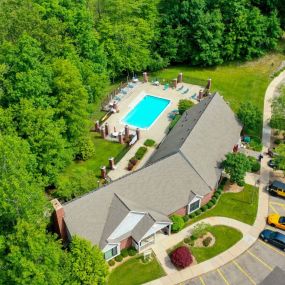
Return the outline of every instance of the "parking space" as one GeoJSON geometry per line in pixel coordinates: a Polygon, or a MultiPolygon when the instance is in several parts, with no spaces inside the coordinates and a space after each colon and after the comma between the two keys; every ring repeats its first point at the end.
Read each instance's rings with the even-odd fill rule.
{"type": "MultiPolygon", "coordinates": [[[[277,267],[285,271],[285,252],[266,243],[260,240],[258,240],[253,246],[236,259],[216,270],[207,273],[188,281],[184,282],[185,285],[225,285],[258,285],[273,272],[274,273],[277,267]]],[[[269,206],[269,213],[276,213],[285,216],[285,199],[274,197],[270,197],[269,206]]],[[[280,230],[267,226],[268,228],[285,233],[285,231],[280,230]]],[[[284,282],[279,284],[285,284],[285,280],[284,282]]],[[[276,283],[275,285],[280,285],[276,283]]]]}

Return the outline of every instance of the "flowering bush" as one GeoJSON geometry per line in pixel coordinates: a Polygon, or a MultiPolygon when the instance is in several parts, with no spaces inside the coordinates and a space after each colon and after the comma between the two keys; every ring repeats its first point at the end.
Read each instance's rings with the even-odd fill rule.
{"type": "Polygon", "coordinates": [[[170,259],[171,257],[171,262],[178,268],[185,268],[189,266],[193,261],[193,259],[188,247],[184,246],[183,246],[174,250],[171,254],[170,259]]]}

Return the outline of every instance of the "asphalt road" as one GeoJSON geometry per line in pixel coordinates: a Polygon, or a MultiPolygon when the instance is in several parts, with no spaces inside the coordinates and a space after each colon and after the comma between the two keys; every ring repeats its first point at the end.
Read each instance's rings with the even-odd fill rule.
{"type": "MultiPolygon", "coordinates": [[[[262,285],[285,285],[285,252],[282,251],[260,240],[258,240],[251,248],[234,260],[216,270],[207,273],[195,278],[181,284],[186,285],[254,285],[262,283],[262,285]]],[[[285,199],[270,196],[269,205],[269,213],[277,213],[285,216],[285,199]]],[[[268,226],[268,228],[273,229],[272,227],[268,226]]],[[[285,231],[279,231],[285,233],[285,231]]]]}

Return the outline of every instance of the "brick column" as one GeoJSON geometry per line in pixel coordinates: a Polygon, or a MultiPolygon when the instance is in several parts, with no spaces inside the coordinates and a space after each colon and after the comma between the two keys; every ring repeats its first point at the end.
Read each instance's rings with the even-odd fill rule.
{"type": "Polygon", "coordinates": [[[199,90],[199,92],[198,99],[202,99],[203,97],[203,90],[199,90]]]}
{"type": "Polygon", "coordinates": [[[99,132],[100,130],[100,125],[98,119],[95,123],[95,131],[99,132]]]}
{"type": "Polygon", "coordinates": [[[172,82],[173,82],[173,86],[176,90],[177,84],[177,79],[173,79],[172,82]]]}
{"type": "Polygon", "coordinates": [[[64,209],[61,204],[57,199],[52,199],[51,202],[54,209],[53,217],[56,230],[57,234],[58,232],[59,237],[63,239],[63,241],[67,241],[67,231],[66,226],[64,221],[64,217],[65,213],[64,214],[64,209]]]}
{"type": "Polygon", "coordinates": [[[116,101],[113,105],[113,109],[116,110],[117,113],[119,111],[118,107],[118,103],[116,101]]]}
{"type": "Polygon", "coordinates": [[[122,132],[119,132],[118,136],[118,140],[120,144],[124,144],[123,136],[122,132]]]}
{"type": "Polygon", "coordinates": [[[109,126],[107,122],[105,125],[105,133],[107,137],[109,134],[109,126]]]}
{"type": "Polygon", "coordinates": [[[182,83],[183,79],[183,75],[184,74],[180,73],[178,75],[178,79],[177,77],[178,81],[177,79],[178,83],[182,83]]]}
{"type": "Polygon", "coordinates": [[[211,87],[211,79],[208,79],[207,85],[206,89],[207,88],[209,91],[211,87]]]}
{"type": "Polygon", "coordinates": [[[102,166],[101,169],[101,176],[104,180],[106,178],[107,174],[106,170],[106,166],[102,166]]]}
{"type": "Polygon", "coordinates": [[[148,76],[147,72],[143,72],[143,77],[144,83],[147,83],[148,81],[148,76]]]}
{"type": "Polygon", "coordinates": [[[110,158],[109,159],[109,167],[112,171],[113,170],[115,169],[115,165],[114,158],[112,157],[110,158]]]}
{"type": "Polygon", "coordinates": [[[102,126],[100,130],[101,136],[104,140],[105,139],[106,135],[104,126],[103,128],[102,126]]]}
{"type": "Polygon", "coordinates": [[[136,130],[137,140],[139,140],[141,136],[140,130],[138,127],[136,130]]]}
{"type": "Polygon", "coordinates": [[[125,125],[125,140],[128,140],[129,138],[129,126],[127,125],[125,125]]]}

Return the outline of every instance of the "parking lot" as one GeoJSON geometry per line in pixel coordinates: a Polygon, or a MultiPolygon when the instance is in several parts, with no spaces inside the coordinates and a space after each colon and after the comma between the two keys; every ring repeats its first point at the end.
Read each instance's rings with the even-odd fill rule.
{"type": "MultiPolygon", "coordinates": [[[[285,271],[285,252],[282,251],[260,240],[258,240],[252,247],[237,258],[229,263],[215,270],[195,278],[182,283],[184,285],[218,285],[222,284],[231,285],[253,285],[258,284],[264,280],[276,267],[278,267],[285,271]]],[[[285,216],[285,199],[270,196],[269,205],[269,213],[277,213],[285,216]]],[[[285,284],[285,279],[279,284],[285,284]]],[[[273,229],[273,228],[267,225],[267,228],[273,229]]],[[[272,284],[269,280],[267,284],[272,284]]],[[[275,285],[279,285],[276,282],[275,285]]]]}

